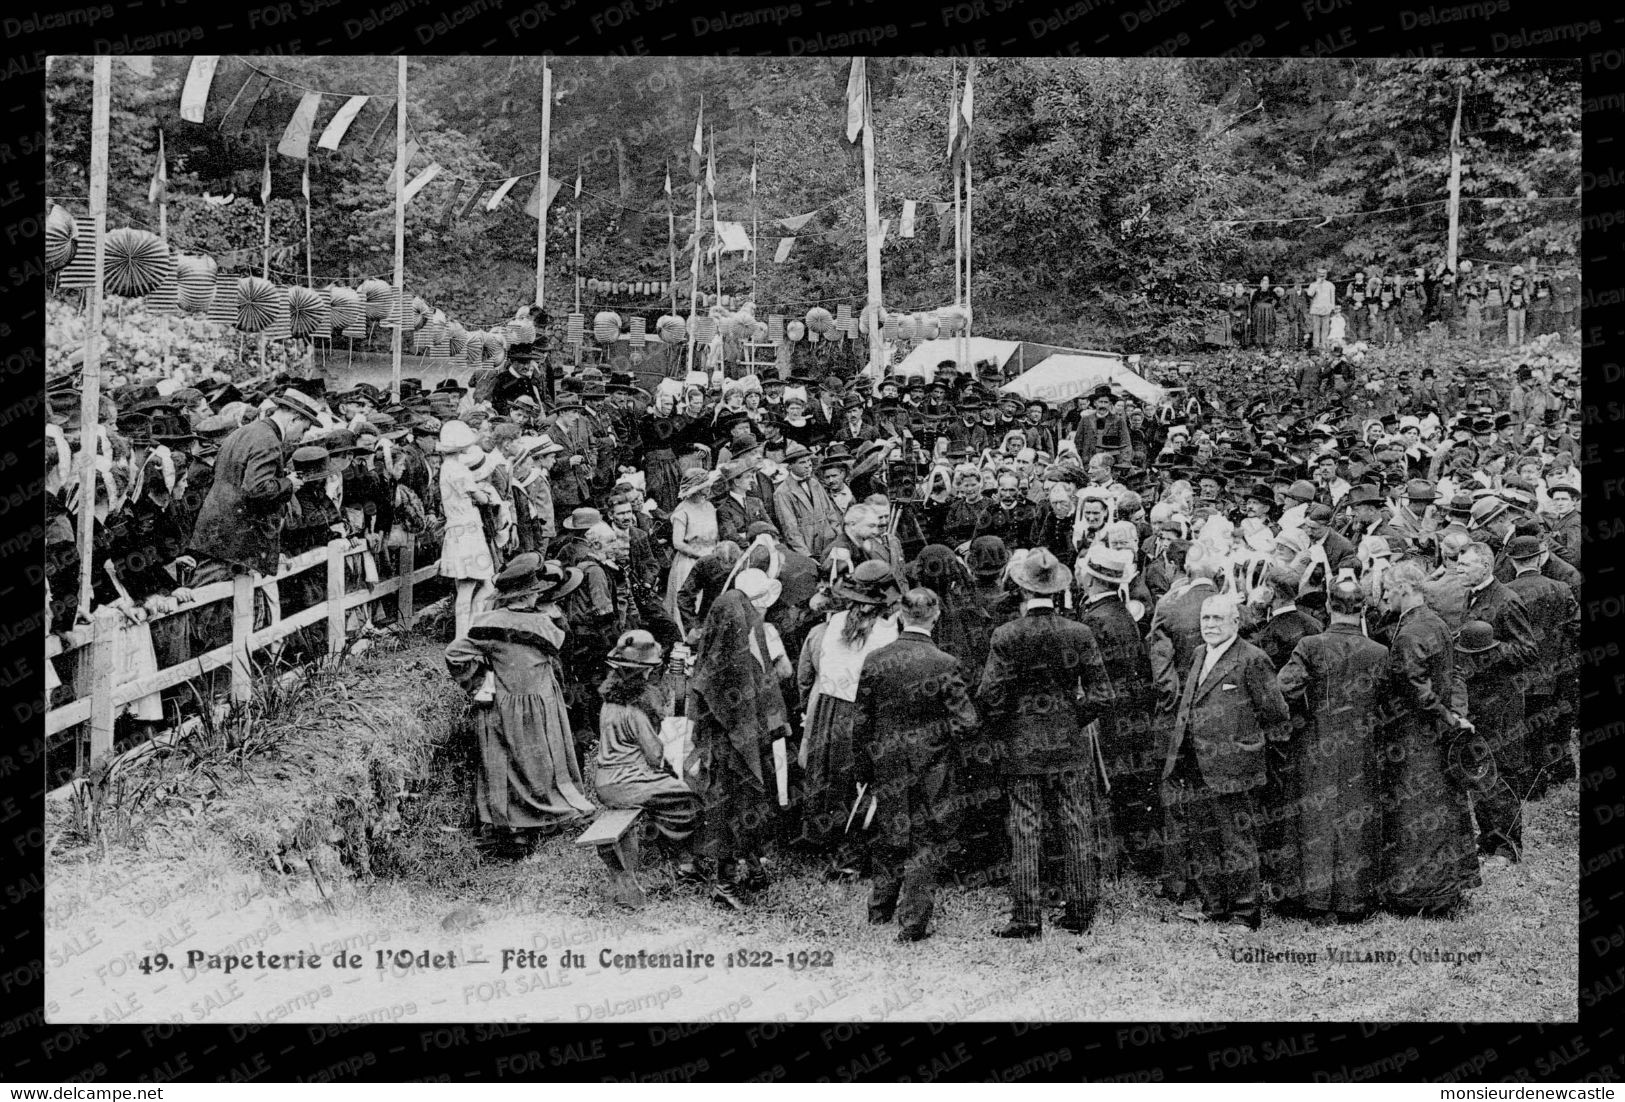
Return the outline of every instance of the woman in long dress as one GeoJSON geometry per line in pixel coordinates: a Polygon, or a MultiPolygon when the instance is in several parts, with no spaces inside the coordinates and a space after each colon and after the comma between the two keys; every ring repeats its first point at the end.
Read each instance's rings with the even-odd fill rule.
{"type": "Polygon", "coordinates": [[[1260,279],[1258,287],[1251,295],[1250,316],[1250,326],[1252,333],[1252,342],[1255,347],[1270,347],[1275,344],[1276,338],[1277,311],[1276,307],[1277,299],[1271,284],[1270,278],[1266,275],[1260,279]]]}
{"type": "Polygon", "coordinates": [[[788,715],[778,681],[767,660],[770,650],[761,616],[745,593],[733,588],[722,594],[709,609],[700,636],[684,714],[694,723],[696,769],[694,784],[704,803],[704,821],[696,851],[715,903],[736,910],[746,905],[738,890],[766,887],[767,879],[759,857],[761,827],[769,821],[772,766],[768,757],[773,741],[789,735],[788,715]]]}
{"type": "Polygon", "coordinates": [[[830,876],[856,877],[862,860],[861,826],[856,834],[847,825],[856,796],[856,766],[852,737],[858,684],[865,656],[899,638],[899,627],[888,611],[898,593],[891,569],[880,561],[862,562],[853,573],[835,586],[833,595],[846,606],[808,634],[798,665],[798,683],[805,701],[802,741],[798,758],[804,773],[803,839],[817,848],[835,850],[830,876]]]}
{"type": "Polygon", "coordinates": [[[679,611],[679,595],[695,565],[715,551],[719,538],[716,508],[707,496],[716,479],[715,472],[695,470],[685,473],[679,490],[679,503],[671,514],[673,561],[668,574],[665,607],[681,629],[686,629],[679,611]]]}
{"type": "Polygon", "coordinates": [[[668,514],[676,508],[682,472],[677,456],[677,448],[683,442],[679,437],[686,421],[675,412],[675,399],[669,392],[662,390],[655,395],[651,409],[640,421],[639,430],[643,450],[648,496],[656,501],[660,509],[668,514]]]}
{"type": "Polygon", "coordinates": [[[635,630],[624,633],[606,659],[610,672],[600,686],[599,742],[595,778],[596,794],[605,807],[643,809],[661,836],[679,846],[678,874],[689,878],[697,873],[689,840],[701,821],[701,800],[666,762],[658,726],[672,712],[672,701],[655,676],[662,668],[662,649],[647,631],[635,630]]]}
{"type": "Polygon", "coordinates": [[[488,460],[472,428],[454,419],[443,424],[437,448],[442,457],[439,479],[442,509],[445,523],[439,568],[439,575],[456,579],[455,625],[458,637],[467,633],[476,605],[488,592],[495,574],[495,556],[487,539],[479,508],[480,504],[496,505],[500,500],[495,489],[480,477],[488,460]]]}
{"type": "Polygon", "coordinates": [[[469,630],[446,647],[445,657],[452,676],[475,697],[475,731],[478,761],[475,802],[480,824],[509,846],[527,847],[592,813],[596,809],[584,794],[560,677],[560,653],[566,643],[566,620],[555,602],[581,584],[582,572],[526,552],[518,556],[496,577],[493,608],[474,615],[469,630]]]}

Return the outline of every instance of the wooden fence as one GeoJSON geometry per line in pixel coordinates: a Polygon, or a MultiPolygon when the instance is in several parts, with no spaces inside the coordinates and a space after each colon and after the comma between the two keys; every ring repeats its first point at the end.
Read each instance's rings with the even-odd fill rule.
{"type": "MultiPolygon", "coordinates": [[[[249,656],[306,627],[326,621],[328,654],[339,655],[346,645],[346,611],[397,594],[401,627],[411,629],[415,614],[413,587],[438,573],[438,561],[417,569],[412,542],[399,548],[399,574],[356,592],[345,593],[345,561],[363,555],[342,538],[286,562],[274,576],[248,575],[194,589],[194,601],[149,621],[193,612],[216,602],[231,601],[231,642],[178,664],[121,684],[117,683],[116,659],[120,633],[127,630],[122,610],[106,606],[95,611],[93,623],[64,634],[47,637],[46,659],[72,655],[88,663],[89,694],[47,712],[47,737],[80,724],[89,724],[91,762],[112,750],[115,717],[122,706],[229,666],[231,701],[244,703],[252,697],[253,666],[249,656]],[[326,600],[254,630],[254,592],[305,572],[326,567],[326,600]]],[[[74,681],[83,691],[83,676],[74,681]]]]}

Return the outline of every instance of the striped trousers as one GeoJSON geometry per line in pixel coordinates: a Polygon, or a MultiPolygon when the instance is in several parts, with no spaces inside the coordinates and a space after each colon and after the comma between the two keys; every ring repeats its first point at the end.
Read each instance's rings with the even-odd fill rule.
{"type": "Polygon", "coordinates": [[[1041,925],[1040,866],[1043,853],[1043,823],[1047,815],[1051,828],[1060,830],[1064,859],[1063,895],[1069,910],[1083,911],[1094,905],[1099,896],[1100,862],[1095,846],[1096,818],[1089,766],[1057,773],[1009,776],[1009,833],[1012,850],[1010,887],[1013,923],[1041,925]]]}

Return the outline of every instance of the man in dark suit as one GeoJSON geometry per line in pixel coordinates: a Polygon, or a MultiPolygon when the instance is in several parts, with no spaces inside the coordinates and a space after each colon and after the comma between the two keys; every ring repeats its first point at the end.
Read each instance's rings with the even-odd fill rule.
{"type": "Polygon", "coordinates": [[[852,746],[858,751],[858,777],[876,799],[876,827],[868,848],[874,873],[868,913],[871,924],[899,921],[899,942],[919,941],[926,937],[937,883],[956,832],[958,812],[952,763],[957,746],[975,729],[977,719],[960,661],[937,648],[931,636],[942,609],[938,595],[929,588],[914,588],[903,597],[899,638],[864,658],[857,694],[852,746]]]}
{"type": "Polygon", "coordinates": [[[1046,549],[1036,549],[1011,568],[1010,579],[1023,593],[1022,616],[995,630],[977,696],[989,749],[1010,790],[1011,883],[1012,913],[1008,924],[991,932],[1001,938],[1034,938],[1040,936],[1039,872],[1045,812],[1061,833],[1065,858],[1065,913],[1058,925],[1080,934],[1091,927],[1099,894],[1099,862],[1094,843],[1100,811],[1097,774],[1100,752],[1093,722],[1112,706],[1112,684],[1091,630],[1056,613],[1054,598],[1071,586],[1071,572],[1046,549]]]}
{"type": "Polygon", "coordinates": [[[1509,673],[1518,676],[1535,664],[1539,656],[1537,640],[1524,604],[1514,592],[1494,576],[1495,552],[1488,544],[1476,542],[1468,545],[1458,556],[1457,570],[1466,591],[1464,621],[1481,620],[1493,625],[1509,673]]]}
{"type": "Polygon", "coordinates": [[[1310,540],[1311,565],[1305,579],[1321,585],[1329,584],[1343,568],[1358,568],[1358,556],[1355,546],[1331,527],[1333,508],[1323,503],[1309,505],[1302,528],[1310,540]],[[1317,546],[1323,551],[1329,567],[1329,576],[1323,579],[1317,576],[1318,556],[1313,552],[1317,546]]]}
{"type": "Polygon", "coordinates": [[[1551,785],[1572,779],[1576,772],[1570,752],[1567,720],[1559,716],[1557,688],[1558,677],[1571,668],[1579,633],[1579,605],[1570,587],[1541,573],[1546,547],[1538,536],[1518,536],[1509,543],[1507,551],[1518,573],[1506,586],[1523,602],[1536,640],[1538,658],[1523,673],[1526,758],[1534,773],[1527,792],[1528,799],[1544,794],[1551,785]]]}
{"type": "Polygon", "coordinates": [[[1262,619],[1251,632],[1244,633],[1248,640],[1266,653],[1277,671],[1284,667],[1297,644],[1304,636],[1321,632],[1321,623],[1296,607],[1297,581],[1285,575],[1275,575],[1265,590],[1270,596],[1270,605],[1266,620],[1262,619]]]}
{"type": "Polygon", "coordinates": [[[1100,721],[1100,735],[1116,836],[1129,862],[1141,872],[1155,872],[1160,853],[1161,805],[1157,790],[1161,748],[1152,730],[1154,699],[1150,665],[1145,642],[1123,596],[1134,566],[1131,552],[1092,545],[1082,565],[1086,588],[1078,619],[1094,634],[1112,685],[1113,705],[1100,721]]]}
{"type": "Polygon", "coordinates": [[[1265,741],[1287,738],[1289,713],[1267,654],[1238,637],[1239,611],[1234,596],[1211,596],[1203,602],[1200,623],[1204,644],[1193,657],[1182,692],[1172,740],[1163,771],[1165,804],[1188,852],[1202,909],[1181,911],[1182,919],[1222,921],[1256,930],[1261,922],[1256,790],[1265,783],[1265,741]]]}

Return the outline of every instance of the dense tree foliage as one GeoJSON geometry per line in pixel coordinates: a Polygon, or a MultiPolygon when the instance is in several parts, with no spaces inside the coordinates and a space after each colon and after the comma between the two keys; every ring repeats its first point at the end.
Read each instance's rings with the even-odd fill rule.
{"type": "MultiPolygon", "coordinates": [[[[1579,232],[1579,78],[1572,62],[1500,58],[1472,62],[1278,59],[1115,60],[1034,58],[985,59],[976,73],[974,269],[979,326],[1090,322],[1118,338],[1173,327],[1216,279],[1298,276],[1325,258],[1337,266],[1430,264],[1444,254],[1449,137],[1459,88],[1463,104],[1462,256],[1501,262],[1575,257],[1579,232]]],[[[720,218],[761,224],[757,298],[764,303],[856,302],[863,294],[861,158],[843,135],[847,58],[555,58],[551,174],[566,184],[549,211],[549,267],[563,300],[571,295],[574,217],[582,214],[582,273],[618,281],[668,278],[666,172],[671,171],[681,281],[687,278],[695,183],[687,160],[701,98],[716,150],[720,218]],[[781,217],[815,211],[784,265],[771,263],[781,217]],[[570,191],[579,165],[585,194],[578,205],[570,191]],[[753,159],[760,179],[754,208],[748,186],[753,159]]],[[[161,126],[169,155],[172,240],[193,252],[258,247],[261,229],[259,185],[266,145],[272,146],[274,240],[297,249],[282,278],[304,278],[302,163],[273,151],[304,86],[330,91],[315,122],[318,135],[349,93],[374,93],[338,152],[315,149],[310,162],[317,283],[389,275],[393,254],[393,196],[384,186],[393,158],[394,58],[224,58],[201,126],[177,118],[187,58],[160,58],[153,79],[115,71],[110,224],[155,224],[146,196],[161,126]],[[237,134],[222,133],[219,120],[251,72],[250,61],[275,76],[237,134]]],[[[488,324],[531,296],[537,223],[522,211],[534,181],[522,181],[499,210],[443,219],[455,179],[495,182],[538,169],[542,67],[535,58],[428,57],[410,61],[409,132],[420,145],[414,172],[435,160],[445,168],[407,210],[407,282],[414,292],[474,324],[488,324]]],[[[952,246],[941,248],[932,201],[952,196],[945,136],[954,76],[946,58],[890,58],[871,61],[881,213],[894,223],[883,258],[888,305],[911,310],[945,304],[953,294],[952,246]],[[922,200],[915,237],[899,238],[896,225],[903,198],[922,200]]],[[[89,61],[59,59],[48,77],[50,191],[82,211],[89,142],[89,61]]],[[[750,292],[751,262],[732,256],[724,262],[724,291],[750,292]]]]}

